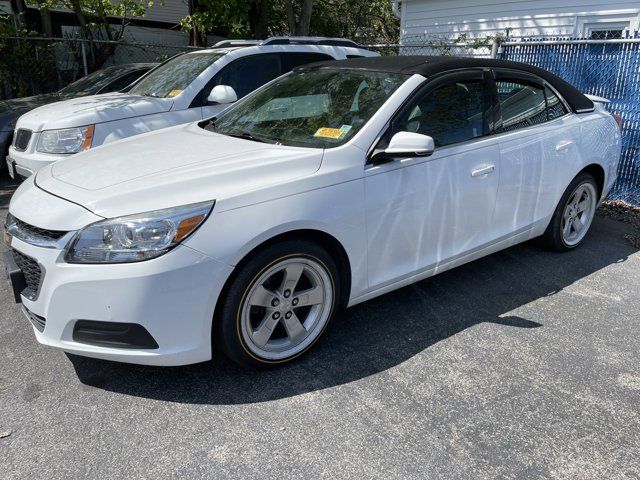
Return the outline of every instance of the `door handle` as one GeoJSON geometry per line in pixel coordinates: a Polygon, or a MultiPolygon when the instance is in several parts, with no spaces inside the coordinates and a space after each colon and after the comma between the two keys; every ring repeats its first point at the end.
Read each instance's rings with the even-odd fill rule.
{"type": "Polygon", "coordinates": [[[478,169],[472,171],[471,174],[472,177],[478,177],[490,174],[491,173],[495,170],[495,165],[487,165],[489,166],[482,167],[478,169]]]}
{"type": "Polygon", "coordinates": [[[556,145],[556,150],[557,152],[561,152],[567,150],[573,143],[573,141],[563,141],[565,142],[561,142],[556,145]]]}

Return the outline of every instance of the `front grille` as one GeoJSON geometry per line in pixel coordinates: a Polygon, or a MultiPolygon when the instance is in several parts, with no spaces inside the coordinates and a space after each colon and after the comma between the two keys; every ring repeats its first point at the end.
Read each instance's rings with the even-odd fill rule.
{"type": "Polygon", "coordinates": [[[14,143],[13,145],[15,149],[19,151],[23,151],[27,148],[32,135],[32,131],[24,129],[18,129],[15,135],[14,143]]]}
{"type": "Polygon", "coordinates": [[[68,232],[64,231],[60,231],[43,229],[26,223],[14,217],[13,216],[13,220],[18,228],[28,236],[34,239],[54,242],[58,240],[64,236],[68,232]]]}
{"type": "Polygon", "coordinates": [[[27,317],[38,331],[43,332],[45,328],[46,324],[46,320],[45,318],[35,314],[25,307],[23,307],[24,312],[27,317]]]}
{"type": "Polygon", "coordinates": [[[37,296],[39,288],[41,282],[42,272],[41,268],[36,260],[17,251],[13,248],[12,252],[14,260],[24,276],[27,287],[20,293],[31,300],[34,300],[37,296]]]}

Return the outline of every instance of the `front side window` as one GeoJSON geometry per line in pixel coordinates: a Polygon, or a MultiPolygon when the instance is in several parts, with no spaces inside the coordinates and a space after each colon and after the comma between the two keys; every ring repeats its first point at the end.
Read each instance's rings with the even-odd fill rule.
{"type": "Polygon", "coordinates": [[[121,68],[115,67],[110,67],[92,73],[68,85],[60,90],[59,93],[66,95],[82,96],[95,94],[110,83],[115,75],[117,75],[121,72],[121,68]]]}
{"type": "Polygon", "coordinates": [[[322,148],[331,148],[345,143],[356,134],[386,101],[389,97],[409,76],[402,74],[340,69],[295,70],[262,89],[250,95],[220,115],[208,129],[222,134],[283,145],[322,148]]]}
{"type": "Polygon", "coordinates": [[[399,120],[396,127],[396,131],[405,131],[418,133],[432,137],[436,146],[439,147],[467,141],[483,135],[483,85],[481,81],[461,81],[444,85],[428,93],[412,108],[407,111],[399,120]]]}
{"type": "Polygon", "coordinates": [[[282,74],[281,60],[279,54],[260,54],[262,55],[249,56],[235,60],[223,68],[214,81],[214,85],[224,85],[231,86],[239,99],[279,76],[282,74]]]}
{"type": "Polygon", "coordinates": [[[177,96],[184,90],[207,68],[224,55],[224,53],[206,52],[191,52],[174,58],[161,65],[151,72],[128,92],[135,95],[148,96],[162,98],[171,98],[177,96]]]}

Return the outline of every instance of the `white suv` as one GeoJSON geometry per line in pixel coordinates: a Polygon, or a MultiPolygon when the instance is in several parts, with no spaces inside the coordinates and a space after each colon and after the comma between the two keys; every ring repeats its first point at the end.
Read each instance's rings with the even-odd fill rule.
{"type": "Polygon", "coordinates": [[[218,114],[233,102],[272,80],[300,65],[327,60],[342,60],[348,58],[378,56],[377,53],[361,48],[355,42],[344,39],[316,37],[275,37],[262,41],[241,40],[220,42],[209,49],[180,54],[166,61],[143,77],[124,93],[120,92],[73,99],[40,107],[22,116],[17,122],[13,143],[9,150],[7,163],[11,177],[27,177],[42,167],[76,153],[120,139],[170,126],[204,119],[218,114]]]}

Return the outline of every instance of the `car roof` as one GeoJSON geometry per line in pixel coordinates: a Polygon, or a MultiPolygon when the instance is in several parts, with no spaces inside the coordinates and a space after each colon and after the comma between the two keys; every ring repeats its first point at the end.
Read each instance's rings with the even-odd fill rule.
{"type": "Polygon", "coordinates": [[[534,66],[518,62],[485,58],[440,56],[381,56],[379,57],[365,57],[334,61],[319,62],[298,67],[296,70],[327,68],[354,69],[405,74],[417,74],[428,77],[454,70],[468,68],[506,68],[533,74],[545,80],[559,92],[575,112],[592,111],[595,104],[576,88],[561,78],[547,71],[534,66]]]}

